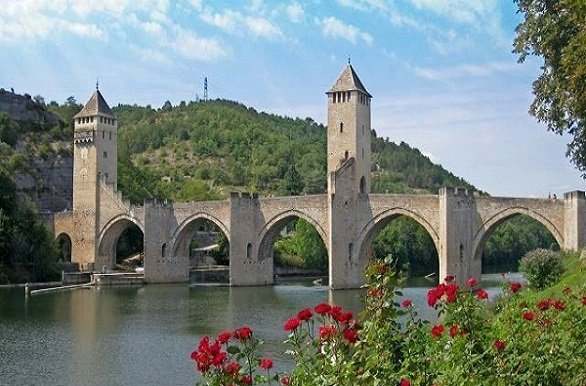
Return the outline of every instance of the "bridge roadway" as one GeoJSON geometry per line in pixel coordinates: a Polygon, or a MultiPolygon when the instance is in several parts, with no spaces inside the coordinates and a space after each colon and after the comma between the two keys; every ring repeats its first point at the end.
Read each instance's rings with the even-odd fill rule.
{"type": "Polygon", "coordinates": [[[184,282],[189,280],[189,243],[204,219],[212,222],[226,235],[230,245],[230,285],[267,285],[273,283],[273,245],[282,227],[293,218],[301,218],[313,225],[323,240],[329,255],[330,287],[335,288],[354,288],[363,284],[363,270],[369,259],[372,241],[384,226],[396,217],[405,216],[412,218],[424,227],[434,242],[439,255],[440,277],[453,273],[461,282],[467,278],[480,276],[482,251],[489,236],[502,221],[517,215],[526,215],[545,225],[562,248],[573,250],[583,247],[585,238],[586,201],[584,192],[576,191],[564,194],[563,199],[507,198],[482,196],[463,190],[443,188],[437,195],[360,194],[356,196],[340,194],[260,198],[256,195],[232,193],[228,200],[178,203],[159,201],[146,201],[143,207],[131,206],[110,184],[101,184],[97,213],[78,213],[74,211],[55,214],[54,231],[57,237],[71,237],[74,254],[76,245],[86,248],[95,248],[95,264],[85,267],[98,269],[114,265],[117,240],[130,224],[136,224],[144,234],[145,278],[148,283],[184,282]],[[96,234],[79,234],[87,218],[97,218],[96,234]]]}

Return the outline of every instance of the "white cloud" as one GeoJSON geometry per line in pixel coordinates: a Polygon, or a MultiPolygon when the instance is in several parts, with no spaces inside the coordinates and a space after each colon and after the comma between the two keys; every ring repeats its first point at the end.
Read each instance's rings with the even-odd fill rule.
{"type": "Polygon", "coordinates": [[[270,39],[275,39],[281,37],[283,35],[280,29],[268,20],[261,17],[256,17],[248,16],[244,19],[247,27],[252,35],[259,37],[264,37],[270,39]]]}
{"type": "Polygon", "coordinates": [[[200,13],[200,19],[207,23],[230,33],[234,33],[239,32],[241,27],[246,29],[245,30],[254,37],[261,37],[273,40],[284,37],[279,27],[274,24],[268,19],[262,16],[245,15],[239,12],[228,9],[226,9],[221,12],[215,12],[208,7],[200,13]]]}
{"type": "Polygon", "coordinates": [[[167,42],[173,49],[185,57],[205,61],[214,61],[229,56],[229,52],[221,42],[216,39],[200,37],[189,31],[182,29],[177,29],[175,37],[167,42]]]}
{"type": "Polygon", "coordinates": [[[412,70],[418,77],[430,80],[439,81],[446,81],[458,78],[481,77],[487,77],[495,74],[496,73],[510,73],[521,69],[516,63],[502,62],[488,62],[490,63],[476,64],[465,64],[453,67],[437,69],[422,67],[414,67],[412,70]]]}
{"type": "Polygon", "coordinates": [[[287,15],[290,21],[294,23],[300,23],[304,16],[304,9],[299,3],[295,2],[290,4],[285,8],[285,10],[287,15]]]}
{"type": "Polygon", "coordinates": [[[388,7],[384,0],[336,0],[338,4],[339,4],[345,7],[352,8],[358,10],[373,10],[384,11],[388,10],[388,7]]]}
{"type": "Polygon", "coordinates": [[[369,34],[360,30],[360,29],[353,25],[345,23],[334,17],[327,17],[318,21],[322,28],[322,31],[326,37],[341,38],[347,40],[356,45],[360,39],[370,45],[373,41],[373,37],[369,34]]]}

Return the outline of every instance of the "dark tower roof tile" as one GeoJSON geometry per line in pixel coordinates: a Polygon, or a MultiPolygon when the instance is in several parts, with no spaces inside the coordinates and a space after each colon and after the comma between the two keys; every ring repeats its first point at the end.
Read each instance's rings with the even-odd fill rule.
{"type": "Polygon", "coordinates": [[[357,90],[365,93],[369,97],[373,96],[367,91],[354,70],[352,65],[348,64],[342,71],[337,80],[328,93],[347,91],[352,91],[357,90]]]}
{"type": "Polygon", "coordinates": [[[115,118],[114,114],[103,97],[99,90],[96,90],[82,109],[79,113],[73,117],[76,118],[94,116],[100,115],[115,118]]]}

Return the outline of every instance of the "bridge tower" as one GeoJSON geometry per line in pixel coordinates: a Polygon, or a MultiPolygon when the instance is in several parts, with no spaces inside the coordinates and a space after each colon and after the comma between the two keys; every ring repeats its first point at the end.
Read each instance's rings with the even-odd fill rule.
{"type": "MultiPolygon", "coordinates": [[[[354,178],[355,185],[352,190],[356,193],[370,193],[371,184],[370,180],[371,162],[371,136],[370,101],[372,97],[364,87],[351,64],[347,64],[332,87],[327,93],[328,99],[328,123],[327,134],[328,160],[327,164],[328,176],[335,172],[346,162],[354,158],[354,178]]],[[[333,186],[328,182],[328,190],[331,194],[333,186]]]]}
{"type": "Polygon", "coordinates": [[[357,242],[363,218],[369,214],[368,197],[371,187],[370,173],[371,169],[371,139],[370,102],[372,97],[360,80],[350,63],[347,64],[330,90],[326,93],[328,98],[327,156],[329,222],[328,239],[330,288],[346,288],[359,287],[363,282],[364,263],[368,259],[361,259],[357,242]]]}
{"type": "Polygon", "coordinates": [[[92,269],[96,260],[98,244],[100,216],[100,184],[110,184],[116,191],[117,177],[117,120],[101,93],[96,84],[96,90],[79,113],[74,116],[74,145],[73,188],[73,214],[72,261],[80,264],[81,269],[92,269]]]}

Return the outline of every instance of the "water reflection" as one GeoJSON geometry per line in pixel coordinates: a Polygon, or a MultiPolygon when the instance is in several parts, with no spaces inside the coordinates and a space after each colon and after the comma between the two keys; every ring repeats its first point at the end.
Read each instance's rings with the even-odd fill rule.
{"type": "MultiPolygon", "coordinates": [[[[246,325],[251,326],[257,335],[265,341],[265,354],[274,358],[278,368],[284,369],[291,360],[283,353],[286,348],[282,343],[286,336],[282,328],[284,321],[296,314],[300,309],[326,301],[340,305],[357,313],[363,308],[363,290],[330,291],[326,286],[313,286],[310,281],[267,287],[242,287],[163,285],[86,289],[25,297],[22,290],[0,290],[0,383],[8,385],[42,384],[47,385],[144,385],[195,384],[196,376],[188,356],[203,335],[215,335],[224,330],[231,330],[246,325]]],[[[426,306],[427,287],[414,287],[411,282],[403,291],[403,297],[411,298],[423,318],[434,319],[434,311],[426,306]]],[[[494,289],[488,292],[493,296],[498,292],[494,289]]],[[[423,281],[424,285],[430,286],[429,281],[423,281]]],[[[487,277],[493,280],[501,277],[487,277]]]]}

